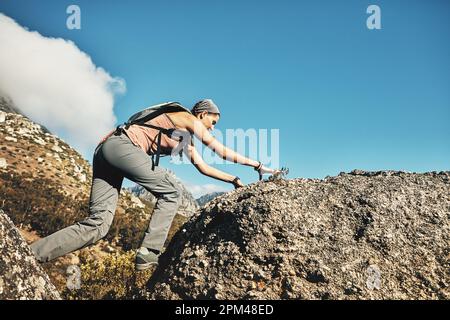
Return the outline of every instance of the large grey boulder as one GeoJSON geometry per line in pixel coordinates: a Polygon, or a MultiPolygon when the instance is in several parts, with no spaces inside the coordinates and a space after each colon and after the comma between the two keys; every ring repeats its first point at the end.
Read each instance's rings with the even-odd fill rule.
{"type": "Polygon", "coordinates": [[[22,299],[60,299],[59,293],[35,258],[32,251],[10,219],[1,209],[0,211],[0,299],[4,300],[7,299],[11,300],[22,299]]]}
{"type": "Polygon", "coordinates": [[[299,179],[259,182],[230,192],[209,202],[174,236],[149,284],[149,294],[155,299],[449,299],[450,276],[448,259],[450,251],[450,172],[433,172],[421,174],[389,171],[379,172],[365,172],[360,170],[322,179],[299,179]]]}

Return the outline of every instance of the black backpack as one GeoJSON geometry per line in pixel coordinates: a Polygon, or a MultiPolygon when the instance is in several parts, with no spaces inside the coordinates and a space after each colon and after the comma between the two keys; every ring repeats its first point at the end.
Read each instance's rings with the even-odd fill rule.
{"type": "MultiPolygon", "coordinates": [[[[132,125],[138,125],[156,129],[159,131],[157,138],[157,144],[156,159],[154,159],[154,155],[152,155],[152,170],[154,170],[154,167],[159,165],[160,152],[161,146],[161,135],[165,134],[170,137],[171,137],[176,129],[169,129],[163,128],[145,123],[152,119],[164,113],[166,113],[182,111],[192,113],[178,102],[167,102],[161,104],[155,105],[138,112],[132,115],[124,124],[120,125],[116,128],[116,134],[124,133],[123,129],[128,129],[132,125]]],[[[183,139],[183,135],[178,136],[180,143],[183,139]]],[[[181,158],[183,149],[182,148],[179,153],[181,158]]]]}

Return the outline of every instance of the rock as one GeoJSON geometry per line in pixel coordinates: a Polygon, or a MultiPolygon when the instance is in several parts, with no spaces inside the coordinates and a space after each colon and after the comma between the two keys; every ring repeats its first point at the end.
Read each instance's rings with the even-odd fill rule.
{"type": "Polygon", "coordinates": [[[8,165],[7,166],[7,162],[5,158],[0,158],[0,169],[6,169],[8,165]]]}
{"type": "Polygon", "coordinates": [[[133,195],[131,197],[131,202],[133,207],[144,208],[145,206],[139,198],[133,195]]]}
{"type": "Polygon", "coordinates": [[[55,145],[53,146],[52,146],[51,150],[59,153],[64,151],[63,150],[61,147],[60,147],[56,145],[55,145]]]}
{"type": "Polygon", "coordinates": [[[85,174],[78,174],[78,179],[81,183],[85,183],[87,180],[87,178],[85,174]]]}
{"type": "Polygon", "coordinates": [[[52,299],[60,299],[59,294],[47,275],[43,270],[35,258],[31,249],[27,244],[9,218],[1,209],[0,211],[0,299],[52,299]]]}
{"type": "Polygon", "coordinates": [[[9,136],[6,136],[5,139],[7,141],[13,142],[17,142],[17,138],[9,136]]]}
{"type": "Polygon", "coordinates": [[[37,137],[32,140],[35,142],[35,143],[43,146],[44,145],[46,145],[46,142],[41,138],[37,137]]]}
{"type": "Polygon", "coordinates": [[[450,204],[450,172],[416,174],[397,171],[370,172],[355,170],[350,173],[342,173],[338,176],[325,179],[301,179],[266,181],[258,182],[230,192],[209,202],[192,217],[175,236],[160,259],[160,263],[148,284],[148,291],[153,299],[198,299],[329,299],[449,299],[450,295],[446,284],[450,283],[447,252],[450,245],[450,225],[448,219],[450,204]],[[219,292],[210,289],[212,284],[223,289],[219,292]]]}
{"type": "Polygon", "coordinates": [[[2,111],[0,111],[0,123],[1,123],[5,122],[6,118],[6,113],[2,111]]]}

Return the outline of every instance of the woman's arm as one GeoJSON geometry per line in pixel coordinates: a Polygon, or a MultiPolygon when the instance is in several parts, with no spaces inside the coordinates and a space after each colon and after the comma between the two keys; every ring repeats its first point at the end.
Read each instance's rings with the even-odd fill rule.
{"type": "Polygon", "coordinates": [[[249,166],[256,168],[259,166],[259,161],[253,160],[241,155],[240,154],[225,146],[212,136],[202,123],[195,117],[190,115],[185,124],[187,130],[195,135],[205,145],[212,150],[217,154],[223,159],[237,163],[249,166]]]}
{"type": "Polygon", "coordinates": [[[235,187],[239,187],[243,185],[240,180],[234,181],[236,177],[214,168],[206,164],[202,158],[193,145],[189,145],[185,150],[185,154],[191,162],[197,169],[198,171],[207,176],[229,183],[233,183],[235,187]]]}

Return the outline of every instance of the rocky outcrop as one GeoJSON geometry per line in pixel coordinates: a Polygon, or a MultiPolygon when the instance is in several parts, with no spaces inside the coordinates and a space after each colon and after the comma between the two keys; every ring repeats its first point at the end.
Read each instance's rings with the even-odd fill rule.
{"type": "Polygon", "coordinates": [[[30,248],[7,215],[0,209],[0,299],[60,299],[59,294],[55,287],[50,281],[47,275],[36,260],[30,248]]]}
{"type": "MultiPolygon", "coordinates": [[[[90,186],[91,167],[87,161],[83,159],[81,155],[58,137],[49,133],[40,125],[33,122],[26,117],[20,114],[0,111],[0,118],[5,119],[0,125],[0,140],[3,142],[0,148],[0,156],[8,165],[8,172],[25,173],[29,173],[37,179],[43,179],[45,178],[57,180],[63,184],[61,192],[69,196],[73,196],[77,194],[88,193],[90,186]]],[[[3,165],[1,169],[7,169],[3,165]]]]}
{"type": "MultiPolygon", "coordinates": [[[[18,114],[25,117],[25,115],[16,107],[11,99],[4,97],[0,96],[0,123],[4,122],[6,117],[6,114],[9,113],[14,114],[18,114]]],[[[51,134],[51,133],[45,126],[41,125],[39,125],[40,127],[43,131],[45,133],[51,134]]]]}
{"type": "Polygon", "coordinates": [[[323,179],[298,179],[260,182],[232,191],[213,200],[200,210],[174,237],[148,285],[150,296],[155,299],[391,299],[449,299],[450,209],[450,172],[412,173],[388,171],[382,172],[355,171],[323,179]]]}

